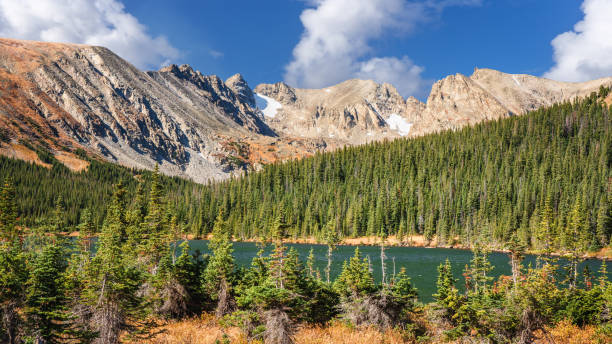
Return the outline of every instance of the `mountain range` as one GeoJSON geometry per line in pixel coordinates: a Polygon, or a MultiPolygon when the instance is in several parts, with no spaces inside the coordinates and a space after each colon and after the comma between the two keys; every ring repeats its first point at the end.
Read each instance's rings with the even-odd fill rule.
{"type": "Polygon", "coordinates": [[[221,179],[276,161],[304,157],[323,151],[380,140],[419,136],[444,130],[452,130],[483,121],[523,114],[531,110],[584,96],[612,83],[612,77],[581,83],[565,83],[522,74],[508,74],[489,69],[476,69],[471,76],[451,75],[435,83],[425,103],[411,97],[405,100],[392,85],[354,79],[323,89],[298,89],[284,83],[262,84],[252,89],[241,75],[237,74],[224,81],[216,76],[205,75],[187,65],[171,65],[156,71],[141,71],[106,48],[93,46],[0,39],[0,154],[46,165],[45,156],[51,155],[75,171],[88,166],[82,154],[136,168],[152,169],[156,165],[166,174],[186,177],[198,182],[221,179]]]}

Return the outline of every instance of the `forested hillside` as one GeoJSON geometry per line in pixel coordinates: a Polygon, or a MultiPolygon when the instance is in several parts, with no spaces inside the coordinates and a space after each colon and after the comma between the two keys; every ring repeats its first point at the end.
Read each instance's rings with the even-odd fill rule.
{"type": "MultiPolygon", "coordinates": [[[[221,212],[238,238],[263,237],[280,217],[288,226],[288,235],[295,237],[311,236],[322,238],[332,230],[342,237],[397,234],[401,239],[410,234],[420,234],[440,244],[462,243],[467,245],[479,238],[501,247],[516,233],[519,240],[537,250],[575,249],[576,241],[582,250],[608,245],[611,231],[610,216],[612,146],[610,110],[603,101],[609,90],[602,88],[598,94],[577,102],[560,104],[528,114],[414,139],[404,139],[349,148],[300,160],[266,166],[263,171],[217,184],[200,185],[177,178],[162,177],[161,181],[168,193],[168,213],[176,216],[187,232],[201,236],[211,231],[216,217],[221,212]]],[[[29,226],[44,223],[59,196],[67,209],[68,225],[76,225],[84,208],[91,209],[98,228],[114,183],[122,180],[130,195],[146,200],[146,194],[137,190],[147,190],[151,174],[91,160],[89,170],[75,174],[56,162],[51,169],[0,157],[0,178],[11,177],[16,185],[22,224],[29,226]]],[[[135,200],[132,207],[142,202],[135,200]]]]}
{"type": "MultiPolygon", "coordinates": [[[[92,214],[93,220],[97,227],[101,226],[106,207],[111,198],[115,183],[122,181],[128,193],[135,196],[139,193],[145,202],[147,198],[146,191],[150,186],[152,172],[132,169],[88,158],[83,153],[80,157],[90,162],[87,170],[75,173],[58,161],[50,154],[45,154],[44,148],[38,146],[38,151],[52,167],[48,168],[18,160],[0,156],[0,181],[10,179],[15,186],[18,197],[16,201],[21,224],[29,227],[47,224],[59,199],[61,207],[65,209],[65,220],[69,230],[74,229],[79,222],[80,216],[84,209],[88,209],[92,214]]],[[[205,186],[179,178],[160,175],[161,182],[167,191],[169,208],[182,222],[191,224],[190,220],[195,218],[192,214],[200,204],[198,195],[205,186]]]]}
{"type": "Polygon", "coordinates": [[[471,127],[413,139],[371,144],[354,148],[346,148],[332,154],[319,154],[312,158],[268,166],[261,172],[212,186],[204,197],[210,220],[222,208],[237,236],[244,238],[262,235],[278,216],[289,222],[292,236],[324,236],[326,230],[335,230],[342,236],[396,234],[401,237],[411,233],[424,234],[429,240],[438,237],[441,245],[456,240],[467,244],[478,238],[490,243],[502,245],[517,233],[520,240],[536,249],[572,248],[577,239],[583,248],[593,248],[608,244],[610,235],[610,215],[612,144],[610,109],[602,100],[609,91],[602,88],[599,94],[577,102],[560,104],[525,115],[481,124],[471,127]]]}

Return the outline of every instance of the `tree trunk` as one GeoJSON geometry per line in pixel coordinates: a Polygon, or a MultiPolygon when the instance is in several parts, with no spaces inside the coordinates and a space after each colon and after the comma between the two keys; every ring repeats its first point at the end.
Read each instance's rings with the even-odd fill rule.
{"type": "Polygon", "coordinates": [[[2,312],[2,324],[5,330],[8,337],[8,344],[13,344],[17,343],[16,338],[18,315],[17,317],[16,308],[18,306],[11,302],[9,304],[3,307],[2,312]]]}
{"type": "Polygon", "coordinates": [[[384,240],[384,238],[381,243],[381,262],[382,280],[382,284],[385,285],[386,283],[386,278],[385,259],[386,257],[384,251],[385,251],[384,240]]]}
{"type": "Polygon", "coordinates": [[[326,271],[326,279],[327,283],[330,283],[330,275],[332,260],[332,246],[330,245],[328,245],[328,252],[327,257],[328,259],[326,271]]]}

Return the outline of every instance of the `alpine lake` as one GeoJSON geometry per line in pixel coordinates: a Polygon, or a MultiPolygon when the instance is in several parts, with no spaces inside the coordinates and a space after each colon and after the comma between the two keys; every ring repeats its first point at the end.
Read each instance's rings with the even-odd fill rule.
{"type": "MultiPolygon", "coordinates": [[[[385,247],[387,279],[404,267],[413,284],[418,290],[420,302],[427,303],[433,301],[433,295],[436,291],[437,269],[439,265],[449,258],[459,290],[464,290],[465,281],[463,275],[464,270],[472,258],[472,252],[468,250],[440,248],[406,247],[385,247]]],[[[321,278],[325,278],[325,269],[327,265],[327,246],[315,244],[286,244],[288,248],[293,247],[298,251],[301,260],[304,264],[312,248],[315,260],[315,268],[319,271],[321,278]]],[[[237,266],[249,267],[253,258],[260,250],[256,243],[248,242],[234,242],[234,250],[233,255],[237,266]]],[[[498,252],[491,252],[488,257],[493,269],[490,275],[496,279],[502,275],[511,275],[510,259],[506,253],[498,252]]],[[[347,246],[339,245],[333,252],[333,260],[330,274],[332,281],[340,274],[343,263],[353,256],[356,246],[347,246]]],[[[358,246],[362,257],[370,259],[372,272],[376,281],[380,283],[381,275],[381,263],[380,246],[358,246]]],[[[579,264],[579,283],[584,283],[583,271],[588,267],[594,284],[599,276],[602,260],[596,259],[586,259],[579,264]]],[[[199,252],[203,254],[209,253],[206,240],[190,240],[189,243],[192,253],[199,252]]],[[[562,281],[567,276],[564,267],[568,266],[568,260],[559,257],[555,263],[557,267],[557,280],[562,281]]],[[[537,255],[526,255],[522,263],[525,268],[537,266],[537,255]]],[[[608,270],[608,278],[612,281],[612,265],[608,270]]],[[[269,244],[265,249],[267,255],[273,248],[269,244]]]]}

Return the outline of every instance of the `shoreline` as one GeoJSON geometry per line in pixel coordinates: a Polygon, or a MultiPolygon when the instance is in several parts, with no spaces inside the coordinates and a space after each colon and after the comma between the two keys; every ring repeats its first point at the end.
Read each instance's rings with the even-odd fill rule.
{"type": "MultiPolygon", "coordinates": [[[[437,245],[436,238],[430,242],[428,244],[423,236],[412,236],[412,240],[405,240],[401,242],[394,236],[389,236],[384,247],[401,247],[438,248],[462,250],[471,250],[471,247],[462,244],[446,245],[437,245]]],[[[380,246],[380,239],[377,237],[358,237],[356,238],[343,238],[336,246],[380,246]]],[[[608,261],[612,261],[612,248],[604,248],[596,252],[588,252],[581,256],[582,259],[595,259],[608,261]]],[[[307,238],[300,238],[294,239],[292,238],[284,239],[283,242],[289,244],[306,244],[327,245],[323,242],[319,241],[312,236],[307,238]]],[[[567,257],[569,253],[563,252],[554,252],[549,255],[556,257],[567,257]]],[[[508,250],[497,248],[490,248],[490,252],[504,253],[508,253],[508,250]]],[[[542,252],[531,250],[527,250],[524,254],[533,255],[542,255],[542,252]]],[[[235,242],[257,242],[260,240],[251,238],[244,240],[235,240],[235,242]]]]}
{"type": "MultiPolygon", "coordinates": [[[[428,242],[423,235],[409,236],[409,238],[399,242],[396,236],[389,236],[386,241],[385,247],[408,247],[431,248],[439,248],[465,250],[471,250],[471,247],[462,244],[444,245],[438,245],[435,238],[428,242]]],[[[353,238],[344,238],[336,245],[341,246],[380,246],[380,239],[374,236],[353,238]]],[[[608,261],[612,261],[612,248],[604,248],[594,252],[587,252],[580,257],[583,259],[596,259],[608,261]]],[[[307,237],[305,238],[287,238],[282,241],[287,244],[297,244],[326,245],[325,243],[318,240],[314,237],[307,237]]],[[[181,238],[188,240],[208,240],[212,237],[212,233],[201,238],[197,238],[193,235],[189,234],[181,238]]],[[[243,242],[256,243],[261,239],[253,238],[242,239],[234,237],[233,242],[243,242]]],[[[550,256],[559,257],[568,257],[568,252],[553,252],[550,256]]],[[[508,253],[508,250],[497,248],[491,248],[490,251],[500,253],[508,253]]],[[[527,250],[524,254],[535,255],[542,255],[542,253],[534,250],[527,250]]],[[[66,233],[64,234],[71,237],[79,236],[78,232],[66,233]]]]}

